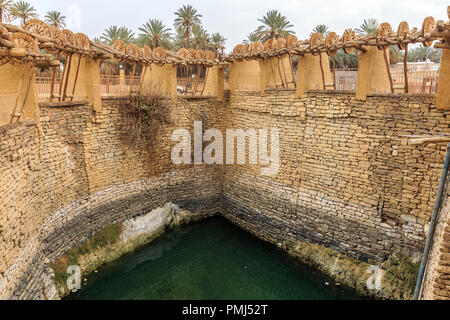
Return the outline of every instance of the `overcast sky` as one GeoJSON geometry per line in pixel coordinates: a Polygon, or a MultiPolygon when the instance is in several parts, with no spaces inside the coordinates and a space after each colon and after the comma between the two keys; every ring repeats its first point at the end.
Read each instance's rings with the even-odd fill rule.
{"type": "Polygon", "coordinates": [[[123,1],[95,0],[27,0],[36,8],[42,21],[46,12],[50,10],[61,11],[68,19],[68,28],[75,32],[83,32],[92,38],[101,35],[104,29],[113,25],[130,27],[138,34],[138,27],[151,18],[161,19],[168,27],[173,28],[174,12],[184,4],[192,4],[203,16],[203,24],[210,34],[218,32],[227,38],[227,51],[231,50],[236,44],[242,42],[249,32],[253,31],[259,24],[257,19],[261,17],[268,11],[274,9],[281,11],[294,26],[294,30],[299,39],[306,39],[317,24],[326,24],[334,31],[341,35],[346,28],[359,26],[365,18],[376,18],[381,22],[389,22],[395,30],[401,21],[406,20],[411,28],[415,26],[420,28],[424,17],[432,15],[436,20],[447,19],[447,9],[448,1],[440,0],[311,0],[187,0],[127,0],[123,1]]]}

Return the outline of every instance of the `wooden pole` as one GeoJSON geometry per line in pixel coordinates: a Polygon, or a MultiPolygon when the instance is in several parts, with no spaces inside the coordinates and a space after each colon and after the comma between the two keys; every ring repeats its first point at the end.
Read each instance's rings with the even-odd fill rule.
{"type": "Polygon", "coordinates": [[[408,44],[405,44],[404,64],[404,71],[405,87],[404,89],[405,93],[408,93],[409,89],[408,76],[407,64],[408,54],[408,44]]]}
{"type": "Polygon", "coordinates": [[[147,70],[148,66],[146,65],[145,64],[144,69],[141,77],[141,81],[139,90],[139,94],[141,93],[143,84],[147,70]]]}
{"type": "Polygon", "coordinates": [[[59,101],[64,101],[67,88],[68,76],[69,76],[71,63],[72,58],[72,54],[70,52],[66,57],[66,62],[64,66],[63,73],[61,79],[59,92],[60,98],[59,96],[59,101]]]}
{"type": "Polygon", "coordinates": [[[268,61],[269,63],[271,68],[273,79],[274,79],[275,87],[278,87],[276,80],[276,77],[275,72],[273,68],[272,61],[271,62],[270,57],[268,61]]]}
{"type": "Polygon", "coordinates": [[[319,60],[321,72],[322,82],[323,86],[323,90],[327,89],[326,88],[325,83],[325,79],[323,66],[322,61],[322,55],[323,54],[319,53],[319,60]]]}
{"type": "Polygon", "coordinates": [[[333,71],[333,87],[336,92],[336,65],[335,55],[332,55],[333,71]]]}
{"type": "Polygon", "coordinates": [[[195,95],[197,92],[198,84],[198,80],[199,82],[201,70],[199,70],[199,66],[198,65],[196,66],[197,72],[194,82],[194,87],[192,93],[192,95],[195,95]]]}
{"type": "Polygon", "coordinates": [[[23,83],[25,76],[25,69],[19,81],[18,89],[17,94],[17,95],[14,108],[12,114],[11,112],[11,116],[10,123],[12,123],[15,116],[16,110],[19,103],[20,95],[22,89],[23,83]]]}
{"type": "Polygon", "coordinates": [[[412,145],[416,145],[432,143],[450,143],[450,136],[438,136],[434,137],[430,136],[431,137],[426,137],[410,138],[410,139],[408,144],[412,145]]]}
{"type": "Polygon", "coordinates": [[[288,57],[289,55],[289,60],[292,77],[292,80],[294,84],[294,88],[296,88],[296,84],[297,85],[295,80],[294,71],[292,57],[289,53],[288,57]]]}
{"type": "Polygon", "coordinates": [[[208,77],[209,71],[209,67],[206,67],[205,81],[204,82],[203,87],[201,91],[201,95],[203,95],[206,85],[206,84],[208,77]]]}
{"type": "MultiPolygon", "coordinates": [[[[50,89],[50,101],[51,103],[53,98],[54,84],[57,70],[56,66],[53,71],[51,82],[50,89]]],[[[58,54],[56,55],[56,59],[58,62],[60,55],[59,51],[58,54]]],[[[62,79],[61,80],[62,82],[62,79]]]]}
{"type": "Polygon", "coordinates": [[[386,51],[386,47],[383,47],[383,54],[385,62],[386,68],[388,75],[391,91],[391,93],[394,93],[393,82],[392,76],[390,71],[390,67],[386,51]]]}
{"type": "Polygon", "coordinates": [[[135,77],[136,67],[137,63],[134,63],[133,68],[132,75],[130,83],[130,96],[132,93],[132,89],[135,77]]]}
{"type": "Polygon", "coordinates": [[[185,92],[187,96],[188,92],[188,88],[189,86],[192,91],[193,89],[191,73],[191,69],[189,65],[187,65],[188,80],[186,86],[186,90],[185,92]]]}
{"type": "Polygon", "coordinates": [[[74,95],[78,78],[80,66],[81,64],[82,55],[80,53],[79,58],[79,60],[78,61],[76,73],[73,86],[72,92],[72,96],[70,97],[70,101],[73,101],[74,97],[74,95]]]}
{"type": "Polygon", "coordinates": [[[278,69],[280,76],[280,77],[282,84],[282,85],[285,89],[287,86],[283,77],[280,66],[280,59],[277,55],[277,63],[278,69]]]}
{"type": "Polygon", "coordinates": [[[23,103],[19,113],[21,115],[19,115],[17,120],[19,120],[24,108],[29,95],[30,90],[32,81],[33,81],[33,77],[35,72],[34,67],[32,71],[31,71],[27,87],[23,103]]]}

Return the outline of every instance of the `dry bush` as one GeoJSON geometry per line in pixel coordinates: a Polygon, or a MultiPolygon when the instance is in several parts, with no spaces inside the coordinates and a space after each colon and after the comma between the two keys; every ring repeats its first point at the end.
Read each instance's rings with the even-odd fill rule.
{"type": "Polygon", "coordinates": [[[156,136],[160,126],[170,124],[170,101],[161,89],[161,88],[155,85],[149,85],[141,89],[139,93],[129,95],[127,99],[121,103],[120,107],[123,115],[124,126],[129,137],[137,144],[142,144],[144,143],[151,144],[156,136]]]}

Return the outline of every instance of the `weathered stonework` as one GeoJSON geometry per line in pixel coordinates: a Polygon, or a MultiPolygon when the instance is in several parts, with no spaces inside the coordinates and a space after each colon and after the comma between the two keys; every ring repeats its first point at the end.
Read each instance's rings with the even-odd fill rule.
{"type": "Polygon", "coordinates": [[[345,254],[366,260],[371,258],[382,261],[395,251],[402,251],[417,259],[422,253],[424,241],[424,227],[431,214],[446,148],[434,145],[422,146],[409,146],[401,140],[401,135],[450,133],[448,113],[437,110],[432,96],[372,96],[363,102],[348,94],[309,93],[305,98],[295,98],[292,91],[275,91],[265,97],[252,93],[236,93],[232,96],[226,118],[226,127],[241,128],[278,127],[280,131],[280,171],[275,177],[262,177],[255,166],[237,166],[227,167],[224,174],[223,191],[225,215],[238,224],[272,242],[282,244],[287,241],[309,241],[323,244],[345,254]]]}
{"type": "Polygon", "coordinates": [[[450,174],[447,177],[447,189],[443,196],[439,217],[434,236],[432,249],[428,259],[428,265],[425,275],[422,296],[423,299],[432,300],[441,299],[446,300],[450,300],[450,174]]]}
{"type": "Polygon", "coordinates": [[[76,104],[64,107],[40,106],[40,125],[32,121],[0,127],[0,248],[0,295],[5,298],[46,298],[45,292],[50,292],[51,275],[48,266],[51,261],[72,247],[87,239],[106,225],[143,215],[170,202],[190,211],[208,214],[221,213],[230,220],[262,238],[290,250],[293,243],[311,242],[321,244],[344,254],[364,260],[373,259],[382,261],[398,250],[418,259],[422,253],[425,227],[432,211],[445,150],[437,145],[411,146],[403,142],[402,135],[443,133],[450,133],[448,111],[437,111],[433,96],[395,95],[369,96],[366,101],[356,100],[354,94],[341,93],[313,92],[297,99],[293,90],[273,90],[262,96],[253,92],[235,92],[223,102],[210,99],[180,99],[171,108],[171,123],[161,128],[151,148],[133,143],[124,127],[119,100],[104,100],[101,112],[95,113],[91,106],[76,104]],[[193,120],[203,120],[203,128],[232,129],[280,128],[280,170],[277,176],[261,176],[259,166],[241,165],[228,166],[188,165],[175,166],[171,161],[171,132],[177,128],[193,129],[193,120]]]}
{"type": "Polygon", "coordinates": [[[207,214],[214,214],[221,210],[221,174],[212,166],[176,167],[170,161],[171,142],[170,137],[172,130],[181,126],[189,127],[189,123],[201,117],[213,127],[222,104],[215,101],[201,100],[190,101],[180,100],[172,109],[174,122],[163,128],[155,141],[155,150],[149,150],[147,145],[136,146],[121,123],[122,115],[116,101],[104,101],[102,114],[95,114],[90,106],[41,107],[41,135],[33,121],[26,122],[0,128],[1,141],[0,156],[1,179],[0,194],[1,215],[0,232],[1,259],[0,274],[2,281],[0,291],[1,297],[18,299],[29,298],[45,298],[44,294],[50,285],[48,263],[75,245],[85,240],[104,226],[146,213],[169,202],[175,203],[186,209],[207,214]]]}

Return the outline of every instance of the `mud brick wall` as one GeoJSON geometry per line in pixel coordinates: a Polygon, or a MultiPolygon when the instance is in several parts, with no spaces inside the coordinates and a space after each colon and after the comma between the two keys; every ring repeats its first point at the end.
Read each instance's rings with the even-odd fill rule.
{"type": "Polygon", "coordinates": [[[25,122],[0,128],[0,180],[0,297],[11,298],[44,298],[45,287],[49,285],[48,265],[55,257],[84,240],[106,225],[148,212],[170,201],[187,209],[212,215],[221,210],[221,171],[213,166],[176,166],[171,163],[171,132],[176,128],[192,129],[194,120],[202,119],[208,126],[219,127],[220,116],[225,104],[209,99],[182,99],[169,108],[170,123],[160,127],[151,145],[144,143],[136,144],[132,139],[129,131],[123,124],[123,113],[120,100],[104,100],[102,113],[95,113],[90,106],[78,103],[68,106],[41,107],[40,124],[25,122]]]}
{"type": "Polygon", "coordinates": [[[251,128],[276,127],[280,129],[280,169],[278,175],[265,177],[260,175],[258,166],[235,166],[226,168],[223,183],[224,210],[227,217],[248,230],[272,242],[285,247],[291,242],[305,241],[318,242],[344,253],[364,260],[373,258],[381,261],[396,251],[402,251],[417,259],[421,256],[424,242],[424,227],[430,218],[446,148],[435,145],[411,146],[405,143],[404,135],[449,133],[449,113],[436,110],[433,96],[371,96],[365,102],[356,100],[353,95],[312,92],[303,98],[296,98],[293,91],[272,91],[262,98],[258,93],[236,92],[232,95],[225,121],[228,128],[251,128]]]}

